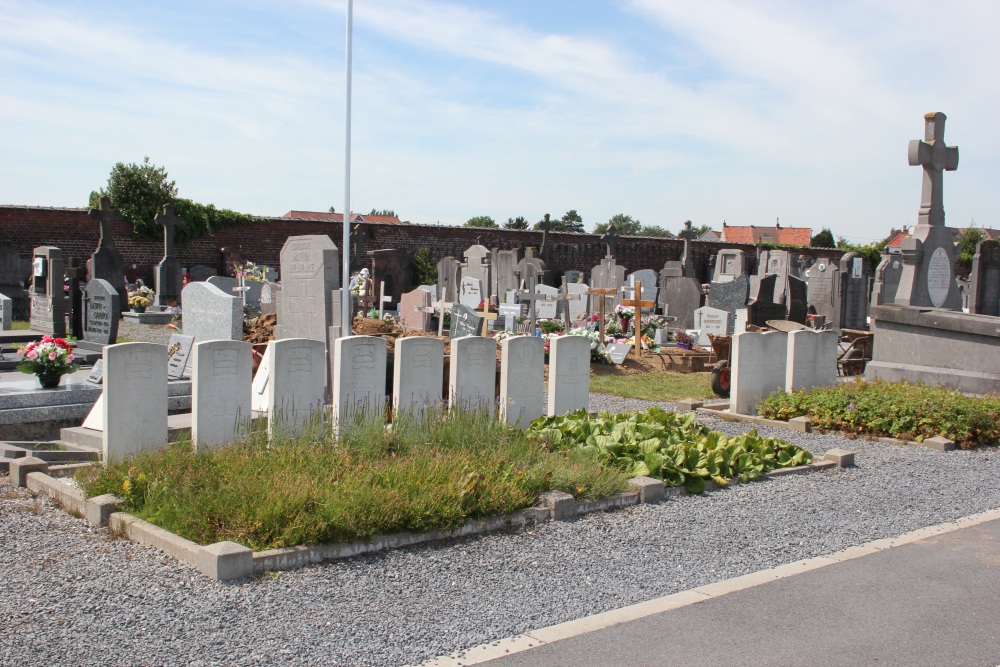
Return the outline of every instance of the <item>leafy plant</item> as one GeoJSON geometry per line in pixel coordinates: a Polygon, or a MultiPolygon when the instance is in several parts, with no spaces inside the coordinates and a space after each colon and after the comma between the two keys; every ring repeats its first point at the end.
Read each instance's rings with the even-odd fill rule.
{"type": "Polygon", "coordinates": [[[632,476],[645,475],[662,479],[667,486],[683,486],[691,493],[702,493],[707,479],[722,487],[727,486],[731,477],[749,481],[772,469],[807,464],[813,459],[808,451],[778,439],[761,437],[753,430],[741,436],[730,437],[699,424],[694,413],[681,415],[653,407],[643,413],[619,413],[601,412],[595,417],[582,410],[560,417],[541,417],[531,423],[528,433],[554,451],[580,450],[632,476]]]}
{"type": "Polygon", "coordinates": [[[413,277],[413,283],[416,285],[433,285],[437,283],[437,266],[432,257],[430,248],[425,245],[416,251],[411,261],[411,266],[413,277]]]}
{"type": "Polygon", "coordinates": [[[142,164],[117,162],[110,172],[106,189],[91,193],[89,205],[97,209],[101,196],[110,196],[112,206],[119,211],[123,218],[131,222],[136,236],[140,238],[157,238],[159,228],[154,221],[155,215],[162,211],[163,205],[173,202],[177,195],[176,182],[169,179],[166,169],[151,163],[149,156],[145,156],[142,164]]]}

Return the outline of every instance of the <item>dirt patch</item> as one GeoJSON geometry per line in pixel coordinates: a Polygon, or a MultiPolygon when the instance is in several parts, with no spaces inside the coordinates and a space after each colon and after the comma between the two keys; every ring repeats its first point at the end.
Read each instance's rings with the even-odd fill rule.
{"type": "Polygon", "coordinates": [[[676,348],[671,348],[659,354],[648,351],[643,351],[642,356],[637,358],[634,350],[630,352],[624,363],[620,365],[606,364],[592,364],[592,375],[621,375],[625,376],[652,373],[679,372],[687,373],[704,371],[710,359],[711,351],[698,347],[691,350],[683,350],[676,348]]]}
{"type": "Polygon", "coordinates": [[[263,344],[274,338],[274,330],[277,320],[276,314],[269,314],[260,316],[251,320],[249,324],[244,323],[243,340],[255,344],[263,344]]]}

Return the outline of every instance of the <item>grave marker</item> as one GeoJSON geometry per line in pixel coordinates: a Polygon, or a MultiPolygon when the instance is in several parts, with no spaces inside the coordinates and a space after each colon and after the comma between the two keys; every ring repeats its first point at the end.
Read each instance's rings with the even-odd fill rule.
{"type": "Polygon", "coordinates": [[[100,345],[114,344],[116,342],[121,310],[121,298],[109,281],[97,278],[90,281],[87,285],[84,297],[84,340],[100,345]]]}
{"type": "Polygon", "coordinates": [[[988,240],[979,242],[972,263],[969,308],[970,312],[987,315],[1000,316],[1000,242],[988,240]]]}
{"type": "Polygon", "coordinates": [[[739,332],[732,338],[730,411],[737,414],[752,415],[756,414],[756,406],[759,401],[774,392],[785,388],[786,374],[788,333],[778,331],[770,331],[765,333],[747,332],[739,332]]]}
{"type": "Polygon", "coordinates": [[[344,336],[335,341],[336,368],[333,383],[333,423],[335,432],[342,435],[356,419],[383,421],[385,413],[387,348],[385,339],[372,336],[344,336]]]}
{"type": "Polygon", "coordinates": [[[100,279],[107,281],[115,291],[121,299],[125,299],[127,294],[125,283],[124,262],[121,255],[116,249],[113,236],[112,223],[121,219],[118,211],[112,209],[109,197],[100,197],[98,208],[88,210],[88,216],[98,222],[100,231],[98,246],[90,256],[90,271],[89,280],[100,279]]]}
{"type": "Polygon", "coordinates": [[[584,336],[566,335],[550,339],[549,366],[549,387],[547,411],[548,416],[558,416],[581,409],[587,409],[589,405],[590,365],[590,340],[584,336]]]}
{"type": "Polygon", "coordinates": [[[449,388],[449,409],[471,410],[486,409],[492,417],[496,404],[496,359],[497,345],[493,338],[474,336],[461,337],[450,340],[449,388]]]}
{"type": "Polygon", "coordinates": [[[183,218],[173,212],[173,204],[164,204],[162,211],[155,216],[155,223],[164,228],[164,255],[155,270],[155,305],[163,307],[169,306],[172,300],[179,300],[181,296],[182,283],[181,268],[178,260],[174,254],[174,228],[183,222],[183,218]]]}
{"type": "Polygon", "coordinates": [[[544,343],[541,338],[530,336],[515,336],[501,340],[500,406],[501,418],[508,424],[516,424],[523,428],[527,427],[531,421],[543,414],[544,398],[544,343]]]}
{"type": "Polygon", "coordinates": [[[171,334],[167,349],[168,379],[178,379],[183,377],[192,348],[195,340],[193,336],[178,334],[171,334]]]}
{"type": "Polygon", "coordinates": [[[443,374],[444,342],[439,339],[424,337],[404,337],[396,340],[394,354],[393,399],[393,413],[394,417],[404,413],[409,413],[417,417],[423,415],[429,407],[434,408],[440,406],[442,399],[441,393],[443,374]]]}
{"type": "Polygon", "coordinates": [[[341,312],[333,313],[330,307],[330,293],[339,288],[339,251],[327,235],[290,236],[283,246],[280,254],[282,282],[282,290],[277,309],[278,324],[282,327],[282,337],[327,341],[328,327],[341,325],[341,312]]]}
{"type": "Polygon", "coordinates": [[[167,446],[167,415],[168,411],[166,346],[152,343],[123,343],[104,347],[103,459],[105,466],[142,451],[167,446]]]}
{"type": "Polygon", "coordinates": [[[635,310],[635,314],[633,318],[634,344],[637,358],[641,356],[642,345],[641,336],[642,325],[641,322],[643,308],[655,308],[655,302],[646,300],[638,297],[642,292],[641,281],[637,281],[635,287],[636,297],[621,302],[623,306],[632,306],[635,310]]]}
{"type": "Polygon", "coordinates": [[[12,326],[12,317],[13,303],[10,298],[0,293],[0,330],[11,330],[12,326]]]}
{"type": "Polygon", "coordinates": [[[231,442],[249,430],[251,418],[252,345],[241,341],[228,341],[216,340],[199,342],[193,347],[192,366],[192,413],[191,440],[197,452],[231,442]]]}
{"type": "Polygon", "coordinates": [[[207,282],[196,282],[187,284],[182,293],[183,307],[182,321],[184,333],[193,337],[200,342],[211,340],[241,340],[243,331],[243,311],[241,300],[235,296],[222,291],[219,287],[207,282]]]}
{"type": "Polygon", "coordinates": [[[453,304],[451,311],[451,325],[449,331],[449,337],[454,338],[478,335],[483,325],[484,320],[472,309],[462,304],[453,304]]]}
{"type": "Polygon", "coordinates": [[[30,312],[30,329],[60,337],[66,335],[66,309],[63,286],[64,282],[64,264],[61,249],[50,246],[34,247],[34,258],[32,266],[32,278],[30,312]]]}
{"type": "Polygon", "coordinates": [[[268,435],[272,438],[279,436],[295,437],[305,432],[312,419],[320,420],[323,416],[326,375],[325,344],[321,341],[298,338],[270,341],[265,353],[268,371],[267,390],[268,435]]]}

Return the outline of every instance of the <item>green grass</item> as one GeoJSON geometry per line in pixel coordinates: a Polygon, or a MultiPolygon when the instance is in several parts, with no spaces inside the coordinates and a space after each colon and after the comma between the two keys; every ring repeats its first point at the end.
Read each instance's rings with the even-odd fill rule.
{"type": "Polygon", "coordinates": [[[12,323],[12,330],[26,330],[30,329],[30,325],[29,321],[14,320],[12,323]]]}
{"type": "Polygon", "coordinates": [[[432,412],[422,419],[397,416],[391,429],[382,428],[377,419],[361,420],[336,444],[327,429],[314,427],[305,437],[268,443],[264,433],[255,431],[238,443],[196,455],[189,443],[180,442],[78,478],[89,496],[114,493],[124,498],[126,509],[139,517],[203,545],[229,539],[257,550],[308,544],[346,542],[391,533],[455,528],[474,518],[505,514],[532,505],[540,492],[557,488],[584,499],[605,497],[626,489],[626,474],[600,465],[592,454],[581,452],[551,453],[520,429],[508,427],[484,414],[432,412]]]}
{"type": "Polygon", "coordinates": [[[758,413],[764,418],[785,420],[800,416],[808,416],[815,428],[875,436],[886,436],[915,441],[942,435],[964,449],[981,445],[996,445],[1000,439],[1000,396],[968,397],[952,389],[916,384],[858,380],[853,382],[788,394],[784,392],[774,394],[757,404],[758,413]]]}
{"type": "Polygon", "coordinates": [[[689,373],[689,374],[666,372],[630,375],[596,375],[591,378],[591,391],[614,394],[627,398],[657,401],[673,401],[685,398],[708,398],[714,395],[711,389],[709,373],[689,373]]]}

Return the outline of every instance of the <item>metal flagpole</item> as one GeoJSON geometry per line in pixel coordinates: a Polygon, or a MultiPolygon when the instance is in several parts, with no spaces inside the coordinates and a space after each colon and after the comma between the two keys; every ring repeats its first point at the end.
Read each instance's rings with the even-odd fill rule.
{"type": "Polygon", "coordinates": [[[344,206],[342,232],[342,256],[343,260],[342,277],[342,335],[352,335],[352,323],[349,319],[351,311],[351,295],[349,290],[350,276],[350,228],[351,206],[350,202],[351,160],[351,118],[352,96],[352,40],[353,0],[348,0],[347,5],[346,38],[346,56],[345,77],[346,83],[345,142],[345,161],[344,206]]]}

